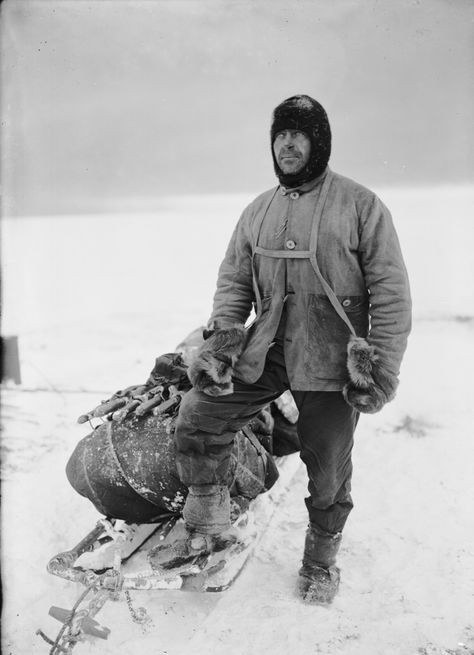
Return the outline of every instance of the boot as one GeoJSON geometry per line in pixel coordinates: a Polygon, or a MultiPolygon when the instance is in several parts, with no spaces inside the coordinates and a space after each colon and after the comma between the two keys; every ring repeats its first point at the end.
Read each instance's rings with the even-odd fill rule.
{"type": "Polygon", "coordinates": [[[150,552],[149,557],[151,564],[154,569],[163,571],[191,565],[212,553],[222,550],[237,541],[237,534],[231,527],[231,507],[229,491],[226,486],[218,485],[191,485],[189,491],[183,511],[184,524],[176,534],[172,541],[157,545],[150,552]]]}
{"type": "Polygon", "coordinates": [[[163,573],[172,569],[176,572],[180,570],[188,570],[191,565],[204,563],[211,553],[223,550],[237,541],[237,535],[230,529],[217,535],[206,534],[189,530],[183,525],[181,530],[175,537],[172,542],[160,544],[151,549],[148,555],[149,562],[154,570],[163,573]]]}
{"type": "Polygon", "coordinates": [[[329,533],[322,530],[310,523],[306,533],[304,552],[302,566],[299,572],[298,587],[299,594],[304,601],[311,604],[327,605],[332,602],[338,590],[340,579],[340,570],[335,565],[337,555],[342,537],[341,533],[329,533]]]}

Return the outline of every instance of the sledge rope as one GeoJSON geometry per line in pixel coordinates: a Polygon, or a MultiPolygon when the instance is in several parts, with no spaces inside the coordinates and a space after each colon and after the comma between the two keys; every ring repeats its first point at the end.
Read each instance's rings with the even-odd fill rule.
{"type": "MultiPolygon", "coordinates": [[[[55,640],[50,639],[42,630],[38,629],[36,633],[52,646],[48,655],[57,655],[61,652],[65,655],[70,655],[75,645],[82,640],[85,632],[81,623],[87,617],[91,618],[98,613],[108,598],[115,596],[120,590],[122,583],[120,548],[121,543],[127,539],[127,530],[116,530],[113,523],[106,519],[101,519],[97,522],[114,543],[115,548],[113,570],[116,578],[115,589],[104,590],[100,588],[101,576],[88,585],[78,598],[60,629],[55,640]],[[80,605],[91,591],[95,591],[95,597],[91,601],[86,609],[77,611],[80,605]]],[[[110,578],[110,571],[103,575],[110,578]]]]}
{"type": "Polygon", "coordinates": [[[73,622],[79,606],[89,593],[93,590],[94,585],[90,584],[80,596],[74,605],[67,620],[63,624],[59,631],[58,635],[54,641],[45,635],[42,630],[38,629],[35,633],[41,636],[44,640],[52,646],[49,655],[55,655],[58,653],[64,653],[68,655],[72,652],[72,649],[81,638],[80,629],[74,634],[72,634],[73,626],[73,622]],[[68,628],[70,632],[70,635],[63,635],[68,628]],[[65,645],[60,645],[61,640],[65,641],[65,645]]]}
{"type": "MultiPolygon", "coordinates": [[[[115,571],[116,575],[116,584],[115,589],[104,589],[100,587],[97,580],[90,584],[79,597],[63,623],[55,640],[50,639],[40,628],[35,632],[53,647],[49,650],[49,655],[57,655],[61,653],[65,655],[70,655],[75,645],[83,639],[84,634],[95,634],[88,631],[81,623],[86,619],[92,619],[100,610],[109,598],[116,598],[121,589],[122,577],[119,571],[115,571]],[[95,591],[95,597],[90,600],[88,607],[80,610],[78,608],[91,591],[95,591]]],[[[144,608],[140,608],[136,614],[139,619],[147,612],[144,608]]],[[[110,631],[106,628],[103,628],[103,635],[95,635],[106,639],[110,631]]],[[[145,616],[140,622],[151,621],[150,617],[145,616]]]]}

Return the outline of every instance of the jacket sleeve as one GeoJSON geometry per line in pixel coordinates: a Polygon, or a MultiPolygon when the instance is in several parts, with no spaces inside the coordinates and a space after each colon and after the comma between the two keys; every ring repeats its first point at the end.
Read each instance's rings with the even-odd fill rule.
{"type": "Polygon", "coordinates": [[[238,324],[244,325],[250,314],[254,298],[252,264],[252,251],[249,224],[249,211],[247,208],[242,215],[233,233],[224,258],[219,269],[216,289],[214,297],[212,314],[208,326],[214,328],[229,327],[238,324]]]}
{"type": "Polygon", "coordinates": [[[401,250],[390,212],[375,194],[360,213],[360,230],[359,257],[369,295],[370,329],[367,341],[373,345],[380,362],[391,375],[398,376],[400,366],[407,343],[407,339],[411,329],[411,301],[408,277],[401,250]]]}

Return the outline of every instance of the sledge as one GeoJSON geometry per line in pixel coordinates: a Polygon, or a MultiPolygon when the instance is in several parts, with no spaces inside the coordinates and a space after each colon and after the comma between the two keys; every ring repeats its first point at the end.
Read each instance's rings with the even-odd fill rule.
{"type": "Polygon", "coordinates": [[[58,554],[51,559],[47,566],[48,573],[84,586],[84,591],[72,609],[51,607],[48,613],[63,624],[55,641],[38,631],[51,646],[50,655],[71,654],[74,646],[86,636],[107,639],[110,633],[110,629],[93,620],[108,599],[125,600],[130,608],[135,623],[146,623],[149,619],[144,609],[132,610],[129,593],[132,590],[155,592],[170,590],[180,590],[184,592],[222,592],[230,588],[240,575],[268,525],[292,478],[300,466],[298,454],[279,457],[276,462],[281,476],[271,490],[251,501],[248,510],[242,513],[234,524],[238,531],[239,540],[225,549],[199,558],[189,564],[161,573],[153,567],[153,549],[157,544],[170,543],[181,535],[185,525],[179,516],[168,516],[156,523],[131,526],[121,521],[100,519],[95,527],[72,549],[58,554]],[[113,564],[103,569],[101,557],[105,555],[110,563],[111,551],[113,564]]]}
{"type": "Polygon", "coordinates": [[[136,590],[156,593],[172,590],[199,592],[224,592],[235,582],[263,534],[290,481],[300,464],[295,426],[297,411],[290,396],[284,394],[258,421],[248,424],[236,434],[230,474],[229,486],[233,500],[233,528],[238,537],[235,542],[176,567],[164,570],[156,565],[154,554],[158,546],[171,544],[183,535],[184,525],[181,513],[187,491],[176,474],[172,433],[180,402],[187,389],[186,365],[179,354],[173,353],[158,358],[148,381],[119,392],[77,420],[82,424],[99,417],[102,422],[78,444],[69,461],[66,470],[69,480],[76,491],[90,500],[102,515],[92,530],[71,549],[57,554],[47,564],[47,572],[85,588],[71,609],[52,606],[48,613],[62,624],[54,641],[38,629],[38,633],[51,646],[50,655],[70,654],[76,644],[87,636],[106,640],[111,632],[94,618],[109,599],[125,599],[134,622],[144,624],[150,620],[144,608],[133,609],[129,591],[136,590]],[[279,436],[275,456],[271,456],[274,435],[279,436]]]}

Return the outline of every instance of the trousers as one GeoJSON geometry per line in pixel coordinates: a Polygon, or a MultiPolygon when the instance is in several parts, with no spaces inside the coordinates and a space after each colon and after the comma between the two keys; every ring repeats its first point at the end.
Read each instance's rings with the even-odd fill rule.
{"type": "MultiPolygon", "coordinates": [[[[224,396],[212,397],[192,388],[183,399],[178,417],[174,436],[177,454],[177,468],[181,481],[187,486],[226,485],[233,440],[237,431],[286,390],[290,388],[286,370],[282,344],[278,339],[268,353],[263,374],[256,383],[248,384],[234,378],[234,393],[224,396]]],[[[307,469],[309,495],[305,500],[310,522],[321,530],[331,533],[341,532],[353,505],[351,494],[352,460],[351,456],[359,413],[346,403],[340,391],[303,391],[291,389],[294,398],[299,411],[297,430],[301,445],[300,456],[307,469]]]]}

